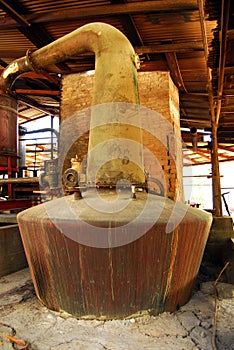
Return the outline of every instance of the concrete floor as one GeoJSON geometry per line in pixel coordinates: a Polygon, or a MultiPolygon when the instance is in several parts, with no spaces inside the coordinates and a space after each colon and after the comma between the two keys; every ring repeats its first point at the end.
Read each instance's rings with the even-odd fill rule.
{"type": "Polygon", "coordinates": [[[219,294],[217,316],[217,328],[214,327],[215,306],[213,292],[213,284],[209,282],[203,283],[200,290],[196,291],[189,302],[174,313],[164,313],[158,316],[145,315],[135,319],[106,321],[88,320],[79,320],[67,314],[50,311],[39,302],[35,295],[28,268],[16,273],[0,278],[0,350],[17,349],[50,350],[97,350],[102,349],[117,350],[139,350],[143,349],[152,350],[234,350],[234,285],[222,283],[217,286],[219,294]],[[13,343],[6,337],[11,334],[15,339],[13,343]],[[20,340],[25,346],[17,344],[15,340],[20,340]],[[215,334],[216,344],[212,340],[215,334]]]}

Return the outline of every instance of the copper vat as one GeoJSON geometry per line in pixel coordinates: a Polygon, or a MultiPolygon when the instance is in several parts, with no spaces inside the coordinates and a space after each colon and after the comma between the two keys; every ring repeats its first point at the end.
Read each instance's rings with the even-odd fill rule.
{"type": "MultiPolygon", "coordinates": [[[[194,282],[198,271],[207,239],[212,218],[208,213],[177,203],[175,220],[182,218],[178,226],[170,232],[166,234],[172,213],[176,203],[168,199],[151,194],[137,193],[136,199],[131,201],[126,209],[115,215],[105,213],[101,214],[86,204],[86,199],[76,200],[72,195],[28,209],[18,215],[18,220],[23,242],[38,298],[49,308],[57,311],[64,310],[78,317],[106,319],[121,318],[145,312],[156,314],[166,311],[174,311],[189,300],[194,282]],[[135,220],[137,215],[143,210],[146,199],[151,204],[140,220],[135,220]],[[99,229],[104,228],[104,233],[99,229]]],[[[114,194],[105,194],[109,196],[114,194]]]]}

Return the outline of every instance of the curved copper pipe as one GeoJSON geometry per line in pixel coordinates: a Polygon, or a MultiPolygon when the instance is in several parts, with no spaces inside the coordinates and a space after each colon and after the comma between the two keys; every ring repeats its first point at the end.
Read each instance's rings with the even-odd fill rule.
{"type": "MultiPolygon", "coordinates": [[[[51,66],[66,60],[83,52],[89,51],[95,53],[95,72],[92,105],[102,105],[110,103],[121,102],[133,104],[139,104],[139,97],[136,70],[138,63],[138,57],[135,53],[133,48],[126,36],[117,29],[110,25],[98,22],[85,25],[44,47],[10,64],[4,71],[0,79],[0,91],[7,93],[15,80],[21,73],[33,70],[37,71],[48,70],[51,66]]],[[[111,134],[111,139],[116,140],[114,146],[118,143],[118,137],[127,138],[130,133],[137,145],[132,155],[132,160],[127,166],[117,163],[124,158],[123,150],[114,157],[119,159],[111,161],[107,168],[101,170],[103,176],[106,171],[114,173],[119,172],[120,165],[124,170],[124,178],[127,178],[130,173],[134,174],[131,178],[134,183],[142,183],[145,181],[143,168],[142,143],[142,134],[138,116],[136,116],[135,121],[136,128],[129,129],[128,125],[121,126],[121,131],[117,128],[113,128],[113,120],[105,123],[109,125],[95,129],[96,123],[102,112],[92,111],[91,126],[89,141],[88,173],[88,177],[91,182],[98,182],[103,181],[101,176],[96,177],[96,170],[94,170],[94,162],[98,165],[106,162],[109,155],[109,149],[105,150],[105,154],[101,155],[96,146],[102,142],[109,140],[111,134]],[[132,165],[136,163],[140,166],[132,165]]],[[[113,111],[108,110],[106,114],[113,114],[113,111]]]]}
{"type": "Polygon", "coordinates": [[[26,56],[12,62],[5,68],[0,76],[0,93],[2,94],[6,94],[10,93],[11,88],[15,80],[22,74],[33,70],[29,61],[27,57],[26,56]]]}
{"type": "Polygon", "coordinates": [[[83,26],[44,47],[39,49],[34,52],[11,63],[3,72],[0,77],[0,92],[4,93],[8,93],[16,78],[22,74],[29,71],[39,71],[44,70],[49,71],[50,66],[64,61],[81,53],[89,51],[95,53],[95,77],[93,105],[108,102],[123,102],[139,103],[137,87],[132,77],[135,73],[134,63],[136,56],[133,48],[127,38],[117,29],[107,24],[106,23],[91,23],[83,26]],[[120,76],[119,83],[113,85],[113,76],[120,76]],[[133,87],[129,87],[129,81],[133,87]],[[103,87],[105,83],[105,92],[103,87]]]}

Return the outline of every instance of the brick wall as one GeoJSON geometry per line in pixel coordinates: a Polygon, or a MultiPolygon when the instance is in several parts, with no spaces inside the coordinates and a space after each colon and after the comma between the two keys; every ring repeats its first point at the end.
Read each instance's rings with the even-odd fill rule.
{"type": "Polygon", "coordinates": [[[149,172],[152,177],[158,179],[166,189],[165,193],[166,197],[173,199],[178,199],[183,200],[182,169],[182,149],[180,129],[179,100],[178,90],[173,83],[168,72],[142,72],[138,74],[139,90],[141,105],[151,110],[148,113],[148,117],[142,118],[143,136],[143,142],[145,149],[150,151],[150,153],[145,151],[144,161],[145,167],[149,172]]]}
{"type": "MultiPolygon", "coordinates": [[[[161,182],[164,188],[166,197],[173,199],[183,199],[182,172],[182,154],[179,115],[179,97],[178,92],[170,77],[169,72],[138,72],[138,81],[141,106],[142,125],[143,131],[144,159],[145,169],[149,172],[151,177],[155,178],[161,182]]],[[[70,159],[77,154],[80,161],[87,156],[90,118],[90,109],[92,97],[93,81],[93,75],[82,74],[67,75],[63,77],[62,86],[61,119],[62,126],[65,126],[60,148],[60,152],[65,158],[63,169],[70,167],[70,159]],[[72,140],[77,139],[72,146],[72,140]]],[[[157,184],[150,182],[150,187],[157,188],[157,184]]]]}
{"type": "Polygon", "coordinates": [[[90,107],[92,98],[93,80],[93,76],[85,74],[72,74],[63,76],[62,85],[62,94],[60,115],[62,135],[60,145],[60,159],[63,155],[65,159],[62,165],[63,171],[71,167],[70,159],[78,155],[79,161],[83,161],[86,157],[88,150],[89,130],[91,113],[90,107]],[[74,145],[72,141],[74,138],[74,145]]]}

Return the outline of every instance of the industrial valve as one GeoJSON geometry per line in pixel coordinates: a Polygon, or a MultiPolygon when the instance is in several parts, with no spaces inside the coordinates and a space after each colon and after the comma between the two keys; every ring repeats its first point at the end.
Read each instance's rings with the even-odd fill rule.
{"type": "Polygon", "coordinates": [[[85,175],[81,173],[81,163],[76,154],[76,158],[71,158],[71,168],[66,169],[66,170],[63,175],[63,183],[65,187],[66,192],[70,194],[74,192],[74,198],[77,199],[82,198],[80,182],[85,179],[81,177],[85,175]]]}
{"type": "Polygon", "coordinates": [[[40,187],[46,190],[47,194],[58,197],[61,195],[59,186],[58,181],[58,158],[54,159],[44,161],[44,167],[39,176],[39,183],[40,187]]]}

